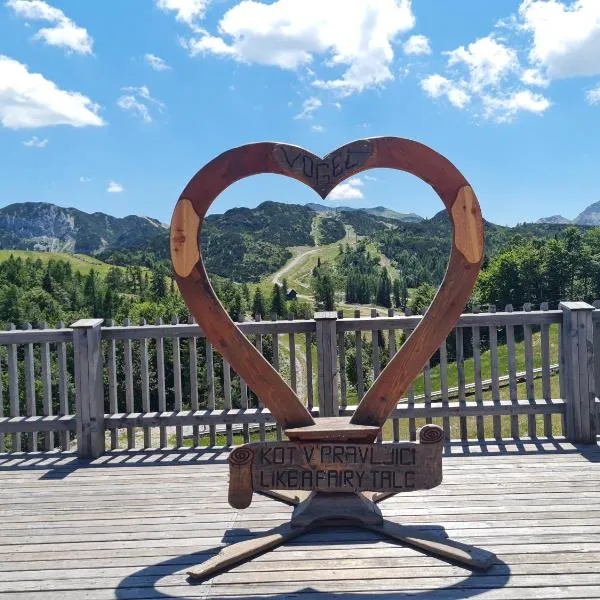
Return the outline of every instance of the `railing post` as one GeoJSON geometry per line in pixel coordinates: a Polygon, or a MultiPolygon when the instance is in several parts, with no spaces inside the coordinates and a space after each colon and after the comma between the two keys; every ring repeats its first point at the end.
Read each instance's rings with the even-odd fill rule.
{"type": "Polygon", "coordinates": [[[596,443],[597,431],[597,423],[595,411],[594,375],[593,356],[593,330],[592,317],[593,307],[585,302],[561,302],[559,306],[563,313],[561,354],[561,365],[565,370],[559,375],[564,378],[566,435],[568,440],[574,443],[596,443]]]}
{"type": "Polygon", "coordinates": [[[95,458],[101,455],[105,449],[103,377],[102,377],[101,326],[103,319],[81,319],[70,325],[73,329],[74,362],[76,393],[77,450],[80,457],[85,458],[95,458]]]}
{"type": "Polygon", "coordinates": [[[337,365],[336,327],[337,313],[333,311],[315,313],[316,326],[319,403],[319,417],[326,417],[338,416],[339,412],[337,381],[338,372],[337,365]]]}

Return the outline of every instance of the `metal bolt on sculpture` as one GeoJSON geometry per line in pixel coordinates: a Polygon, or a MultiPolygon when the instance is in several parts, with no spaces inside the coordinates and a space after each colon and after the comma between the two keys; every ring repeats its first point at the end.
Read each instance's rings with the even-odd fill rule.
{"type": "Polygon", "coordinates": [[[251,388],[285,431],[289,441],[252,443],[234,449],[230,455],[229,503],[240,510],[249,506],[254,492],[295,507],[290,521],[257,538],[225,547],[218,555],[187,572],[194,580],[207,578],[321,525],[354,524],[424,551],[470,567],[487,568],[495,558],[492,553],[441,537],[430,537],[411,527],[384,520],[376,504],[398,493],[433,488],[442,482],[443,435],[440,426],[426,425],[420,429],[417,442],[375,444],[375,439],[404,393],[454,327],[472,291],[483,257],[483,224],[478,201],[467,180],[445,157],[417,142],[392,136],[354,141],[321,158],[301,148],[285,144],[268,142],[251,144],[226,151],[203,167],[186,186],[175,208],[171,225],[171,257],[178,285],[191,312],[209,340],[251,388]],[[199,251],[199,236],[205,214],[215,198],[231,184],[243,178],[262,173],[282,174],[305,183],[324,199],[339,182],[371,168],[391,168],[409,172],[431,185],[444,203],[453,226],[452,247],[448,266],[443,282],[423,319],[365,394],[352,417],[314,418],[289,386],[229,318],[212,289],[199,251]]]}

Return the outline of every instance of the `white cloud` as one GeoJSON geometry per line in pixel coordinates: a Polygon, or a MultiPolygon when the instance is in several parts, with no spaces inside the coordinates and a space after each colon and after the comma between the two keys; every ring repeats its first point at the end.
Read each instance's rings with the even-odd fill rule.
{"type": "Polygon", "coordinates": [[[521,83],[542,87],[547,83],[542,73],[536,68],[522,69],[516,50],[496,38],[492,34],[444,54],[448,55],[448,77],[436,73],[421,80],[421,86],[425,93],[433,98],[446,97],[455,107],[463,108],[469,103],[476,115],[502,123],[511,122],[519,112],[542,114],[551,106],[551,102],[541,94],[522,87],[521,83]]]}
{"type": "Polygon", "coordinates": [[[543,75],[539,69],[535,68],[529,68],[524,70],[521,76],[521,81],[528,85],[543,87],[547,87],[551,82],[543,75]]]}
{"type": "Polygon", "coordinates": [[[373,176],[366,174],[362,176],[364,180],[369,181],[377,181],[377,178],[373,176]]]}
{"type": "Polygon", "coordinates": [[[50,45],[67,49],[68,51],[80,54],[92,54],[93,40],[86,29],[79,26],[64,14],[61,10],[50,5],[42,0],[8,0],[6,4],[11,9],[19,16],[27,19],[45,21],[52,23],[53,27],[45,27],[41,29],[33,36],[33,40],[41,40],[50,45]]]}
{"type": "Polygon", "coordinates": [[[462,108],[471,101],[471,95],[464,89],[447,78],[435,73],[426,77],[420,81],[421,87],[427,95],[433,98],[438,98],[444,96],[449,100],[452,105],[458,108],[462,108]]]}
{"type": "Polygon", "coordinates": [[[161,102],[151,96],[147,86],[143,85],[138,87],[134,86],[121,87],[121,91],[126,93],[118,98],[117,105],[125,111],[129,111],[138,116],[145,122],[150,123],[152,120],[149,103],[154,104],[161,112],[165,105],[161,102]]]}
{"type": "Polygon", "coordinates": [[[492,34],[469,44],[467,48],[461,46],[452,51],[444,53],[449,56],[448,62],[449,66],[464,64],[467,68],[469,73],[470,87],[475,92],[479,91],[485,87],[497,85],[503,77],[512,71],[516,71],[519,65],[516,51],[495,39],[492,34]]]}
{"type": "Polygon", "coordinates": [[[310,128],[314,131],[320,133],[324,132],[325,130],[324,126],[317,124],[315,124],[310,128]]]}
{"type": "Polygon", "coordinates": [[[15,129],[60,125],[70,125],[75,127],[100,126],[106,124],[98,114],[99,106],[81,93],[61,90],[54,83],[38,73],[31,73],[27,66],[6,56],[0,55],[0,121],[4,127],[15,129]]]}
{"type": "Polygon", "coordinates": [[[176,18],[178,21],[186,23],[187,25],[192,26],[203,17],[207,6],[211,0],[156,0],[156,4],[162,11],[174,11],[176,14],[176,18]]]}
{"type": "Polygon", "coordinates": [[[347,0],[303,0],[301,7],[296,0],[277,0],[268,4],[255,0],[243,0],[227,11],[218,24],[218,35],[197,29],[198,35],[183,42],[192,55],[207,53],[230,57],[242,63],[269,65],[291,70],[307,67],[318,57],[325,57],[327,67],[339,71],[330,77],[316,77],[313,82],[316,87],[333,90],[342,95],[349,95],[373,87],[377,87],[394,78],[390,65],[394,58],[394,43],[399,35],[413,29],[415,22],[410,0],[362,0],[349,7],[347,0]]]}
{"type": "Polygon", "coordinates": [[[356,200],[364,198],[361,188],[364,185],[362,180],[358,177],[353,177],[353,178],[336,186],[325,199],[330,200],[356,200]]]}
{"type": "Polygon", "coordinates": [[[48,139],[46,138],[42,139],[37,137],[38,136],[33,136],[31,139],[23,141],[23,145],[27,147],[44,148],[48,143],[48,139]]]}
{"type": "Polygon", "coordinates": [[[165,60],[158,56],[150,53],[144,54],[144,59],[151,68],[156,71],[161,71],[170,70],[171,68],[165,60]]]}
{"type": "Polygon", "coordinates": [[[600,105],[600,83],[593,88],[586,91],[586,99],[589,105],[600,105]]]}
{"type": "Polygon", "coordinates": [[[317,109],[322,106],[322,101],[316,97],[310,97],[303,102],[302,108],[301,112],[294,116],[294,119],[301,119],[312,118],[313,114],[312,113],[317,109]]]}
{"type": "Polygon", "coordinates": [[[499,122],[510,122],[518,112],[524,111],[536,114],[541,114],[547,110],[551,105],[550,101],[541,94],[532,92],[529,90],[523,90],[504,97],[482,96],[484,107],[484,117],[491,118],[499,122]]]}
{"type": "Polygon", "coordinates": [[[431,50],[429,40],[426,36],[422,35],[412,35],[403,45],[403,50],[405,54],[412,55],[427,55],[431,54],[431,50]]]}
{"type": "Polygon", "coordinates": [[[549,77],[553,79],[570,77],[595,75],[600,73],[600,2],[596,0],[574,0],[569,3],[556,0],[523,0],[519,10],[519,16],[521,20],[521,27],[532,34],[532,44],[529,54],[530,61],[545,68],[549,77]]]}
{"type": "Polygon", "coordinates": [[[87,183],[91,182],[91,179],[87,177],[81,175],[79,179],[80,183],[87,183]]]}
{"type": "Polygon", "coordinates": [[[141,102],[137,100],[135,96],[131,95],[122,95],[117,101],[117,105],[122,109],[126,111],[130,111],[137,114],[141,117],[143,121],[147,122],[151,122],[152,120],[147,106],[141,102]]]}
{"type": "Polygon", "coordinates": [[[124,191],[124,189],[122,185],[118,183],[113,180],[110,180],[106,192],[111,193],[120,193],[124,191]]]}

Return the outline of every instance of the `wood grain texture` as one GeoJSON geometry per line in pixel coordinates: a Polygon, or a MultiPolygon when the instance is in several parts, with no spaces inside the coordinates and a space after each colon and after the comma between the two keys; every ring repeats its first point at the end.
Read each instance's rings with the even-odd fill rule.
{"type": "Polygon", "coordinates": [[[185,198],[181,198],[176,205],[171,222],[170,237],[170,244],[173,267],[176,273],[182,277],[187,277],[200,259],[200,254],[198,244],[198,236],[200,225],[200,219],[191,202],[185,198]]]}
{"type": "Polygon", "coordinates": [[[414,141],[395,137],[383,137],[355,141],[340,147],[322,158],[296,146],[266,142],[246,145],[224,152],[200,170],[184,189],[174,213],[171,240],[172,259],[178,285],[189,308],[208,338],[255,393],[283,427],[313,426],[313,419],[292,390],[232,322],[212,290],[199,251],[197,261],[191,246],[193,236],[196,250],[199,242],[194,235],[201,226],[207,210],[218,195],[233,183],[243,178],[262,173],[281,174],[303,182],[324,198],[342,181],[363,171],[374,168],[392,168],[413,174],[432,186],[444,203],[453,224],[453,245],[446,276],[426,316],[402,348],[390,362],[364,397],[352,420],[354,424],[382,426],[397,402],[450,331],[464,307],[476,279],[483,253],[483,227],[477,199],[463,176],[446,158],[424,145],[414,141]]]}

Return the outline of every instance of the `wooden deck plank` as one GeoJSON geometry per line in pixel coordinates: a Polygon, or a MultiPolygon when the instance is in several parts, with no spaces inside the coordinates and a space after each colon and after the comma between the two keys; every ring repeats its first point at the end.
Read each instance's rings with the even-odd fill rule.
{"type": "Polygon", "coordinates": [[[381,539],[372,533],[347,527],[315,531],[199,586],[186,583],[185,570],[215,554],[226,543],[242,541],[287,521],[291,509],[259,496],[247,511],[231,510],[226,501],[227,473],[226,454],[218,452],[142,453],[117,453],[102,457],[91,464],[66,455],[8,455],[0,459],[0,598],[37,600],[179,598],[289,598],[316,599],[418,596],[419,600],[476,598],[484,600],[600,598],[600,448],[586,448],[580,453],[563,441],[564,452],[477,455],[473,453],[444,458],[444,483],[434,490],[397,495],[380,504],[385,517],[496,552],[498,560],[487,573],[475,573],[381,539]]]}

